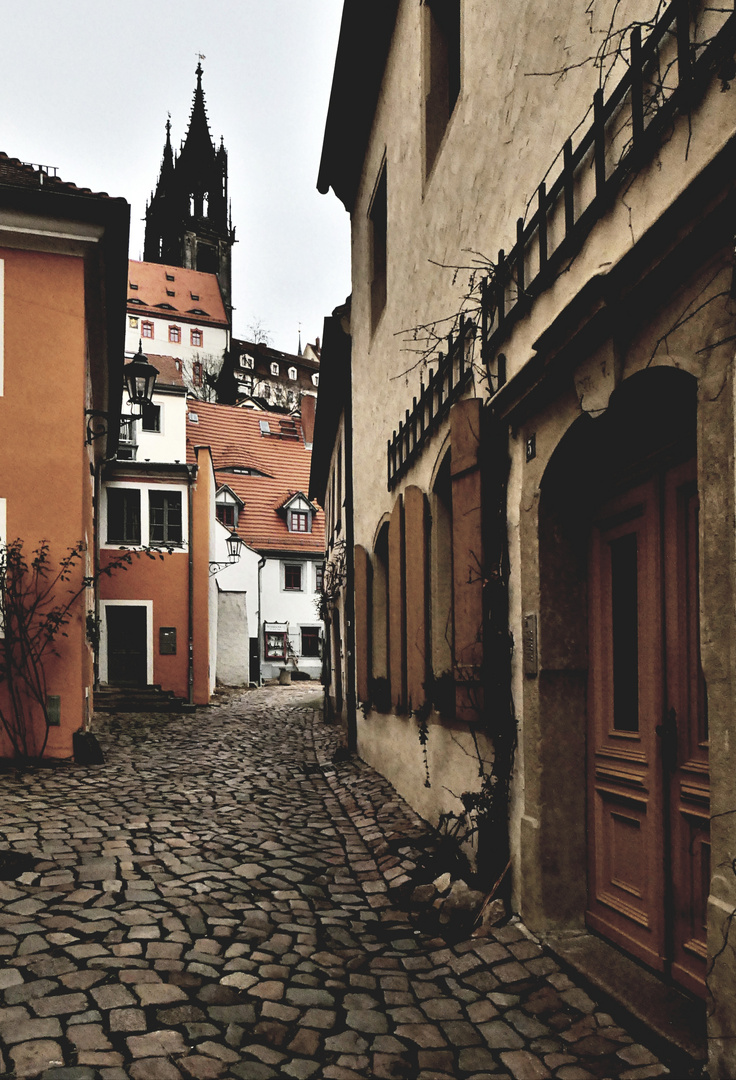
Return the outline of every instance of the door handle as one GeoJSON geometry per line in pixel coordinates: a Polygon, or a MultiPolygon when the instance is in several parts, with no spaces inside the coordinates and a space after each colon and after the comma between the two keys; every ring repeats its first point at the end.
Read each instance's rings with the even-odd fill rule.
{"type": "Polygon", "coordinates": [[[677,726],[677,718],[676,711],[673,706],[665,715],[662,722],[656,726],[655,731],[660,740],[663,763],[670,770],[674,770],[677,764],[678,749],[677,726]]]}

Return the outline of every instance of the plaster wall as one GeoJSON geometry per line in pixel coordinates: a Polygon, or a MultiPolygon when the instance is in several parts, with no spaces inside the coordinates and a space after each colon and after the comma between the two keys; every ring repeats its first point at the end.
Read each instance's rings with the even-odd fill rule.
{"type": "Polygon", "coordinates": [[[229,686],[247,686],[250,678],[249,665],[249,629],[245,593],[232,591],[218,593],[217,621],[218,625],[217,682],[229,686]]]}
{"type": "Polygon", "coordinates": [[[186,361],[188,365],[197,360],[215,363],[219,369],[229,344],[229,334],[228,329],[209,325],[185,322],[178,318],[176,312],[170,312],[171,317],[159,318],[146,314],[139,317],[128,314],[125,344],[126,353],[131,355],[138,351],[140,342],[145,353],[166,355],[186,361]],[[141,338],[141,320],[154,323],[153,338],[141,338]],[[181,328],[181,343],[176,343],[169,340],[169,325],[175,325],[181,328]],[[192,346],[190,333],[192,329],[201,331],[203,344],[199,346],[192,346]],[[138,318],[138,325],[134,328],[130,324],[131,317],[138,318]]]}
{"type": "Polygon", "coordinates": [[[141,420],[135,420],[135,439],[138,448],[135,460],[165,463],[186,462],[186,427],[187,401],[183,394],[177,395],[153,392],[152,404],[160,406],[160,432],[143,431],[141,420]]]}
{"type": "MultiPolygon", "coordinates": [[[[321,621],[317,612],[316,568],[322,560],[299,555],[285,555],[279,558],[268,557],[262,572],[261,615],[260,637],[262,643],[263,633],[263,622],[289,623],[289,635],[291,644],[298,659],[299,669],[309,673],[311,679],[319,678],[321,670],[321,658],[302,657],[300,627],[321,627],[321,621]],[[284,563],[302,564],[302,591],[291,591],[284,588],[284,563]]],[[[264,660],[261,665],[264,679],[276,676],[283,665],[281,661],[271,662],[264,660]]]]}
{"type": "MultiPolygon", "coordinates": [[[[0,248],[4,285],[4,380],[0,387],[0,498],[6,501],[6,539],[22,538],[27,558],[43,539],[49,541],[52,561],[56,562],[72,547],[91,536],[89,459],[84,447],[86,378],[84,259],[68,255],[0,248]]],[[[73,732],[86,721],[90,669],[84,622],[85,604],[81,598],[66,629],[67,637],[59,639],[59,657],[49,656],[45,663],[48,691],[61,697],[61,724],[51,728],[45,754],[52,757],[71,757],[73,732]]],[[[4,735],[0,734],[0,756],[12,752],[4,735]]],[[[82,564],[73,575],[69,587],[80,581],[84,568],[82,564]]],[[[42,724],[35,732],[37,750],[43,738],[42,724]]]]}

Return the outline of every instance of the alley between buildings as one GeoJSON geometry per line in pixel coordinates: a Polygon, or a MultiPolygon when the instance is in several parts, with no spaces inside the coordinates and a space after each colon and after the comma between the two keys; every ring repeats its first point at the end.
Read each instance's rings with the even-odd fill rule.
{"type": "Polygon", "coordinates": [[[132,1080],[309,1078],[400,1077],[417,1080],[488,1077],[640,1080],[672,1074],[647,1047],[602,1009],[513,920],[492,935],[451,942],[422,931],[401,902],[416,871],[418,841],[428,830],[380,776],[358,761],[332,763],[337,731],[324,725],[303,687],[278,687],[251,692],[189,715],[114,716],[97,725],[107,764],[87,767],[71,765],[3,776],[0,795],[0,984],[0,1075],[61,1080],[132,1080]],[[14,873],[9,852],[31,855],[14,873]]]}

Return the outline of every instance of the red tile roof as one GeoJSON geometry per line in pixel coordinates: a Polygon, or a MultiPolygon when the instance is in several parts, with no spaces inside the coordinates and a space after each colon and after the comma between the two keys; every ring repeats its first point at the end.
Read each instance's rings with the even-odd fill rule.
{"type": "Polygon", "coordinates": [[[146,353],[147,358],[152,365],[158,369],[159,373],[156,380],[156,386],[183,387],[185,386],[181,369],[181,362],[171,356],[158,354],[146,353]]]}
{"type": "Polygon", "coordinates": [[[287,498],[299,491],[308,494],[311,452],[304,444],[300,419],[292,419],[298,438],[282,435],[281,422],[286,419],[283,414],[196,401],[191,401],[187,423],[187,461],[194,462],[194,446],[204,445],[211,449],[218,487],[225,484],[243,500],[246,509],[240,514],[237,532],[250,546],[259,551],[323,554],[325,548],[323,511],[319,508],[313,523],[313,531],[308,534],[289,532],[285,514],[279,510],[287,498]],[[266,472],[267,476],[249,476],[225,470],[239,466],[266,472]],[[264,420],[269,422],[272,434],[261,434],[261,424],[264,420]],[[191,413],[197,414],[197,423],[191,420],[191,413]]]}
{"type": "Polygon", "coordinates": [[[10,187],[19,187],[37,189],[44,189],[65,194],[74,194],[86,197],[101,198],[111,198],[106,192],[94,193],[88,188],[81,188],[70,182],[63,181],[59,176],[49,174],[48,166],[25,163],[16,158],[11,158],[6,154],[0,151],[0,185],[10,187]]]}
{"type": "Polygon", "coordinates": [[[172,319],[206,325],[220,325],[225,329],[228,323],[218,281],[216,275],[194,270],[154,263],[129,260],[128,313],[153,316],[164,319],[172,319]],[[167,280],[167,274],[174,277],[172,281],[167,280]],[[131,289],[131,284],[138,287],[131,289]]]}

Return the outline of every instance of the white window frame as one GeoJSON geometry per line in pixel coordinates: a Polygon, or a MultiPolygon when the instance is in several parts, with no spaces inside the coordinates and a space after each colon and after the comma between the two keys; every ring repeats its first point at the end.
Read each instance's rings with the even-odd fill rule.
{"type": "Polygon", "coordinates": [[[297,377],[297,371],[296,367],[292,366],[288,368],[288,378],[292,381],[296,381],[297,377]]]}
{"type": "Polygon", "coordinates": [[[280,368],[278,362],[272,362],[270,366],[270,372],[272,376],[280,376],[280,368]]]}
{"type": "Polygon", "coordinates": [[[153,622],[153,601],[140,599],[128,600],[112,600],[100,599],[100,647],[99,652],[100,682],[108,683],[108,655],[107,608],[117,606],[136,606],[146,608],[146,676],[148,685],[152,685],[154,681],[153,622]]]}
{"type": "MultiPolygon", "coordinates": [[[[188,552],[188,508],[187,485],[175,482],[168,482],[163,484],[137,483],[121,481],[110,481],[103,485],[101,495],[100,518],[101,530],[104,535],[99,548],[109,550],[119,550],[123,547],[130,550],[141,550],[150,544],[149,491],[181,491],[182,509],[182,544],[172,545],[175,553],[188,552]],[[136,489],[140,491],[140,512],[141,544],[123,544],[107,541],[107,491],[112,488],[136,489]]],[[[160,543],[156,548],[165,552],[168,545],[160,543]]]]}

